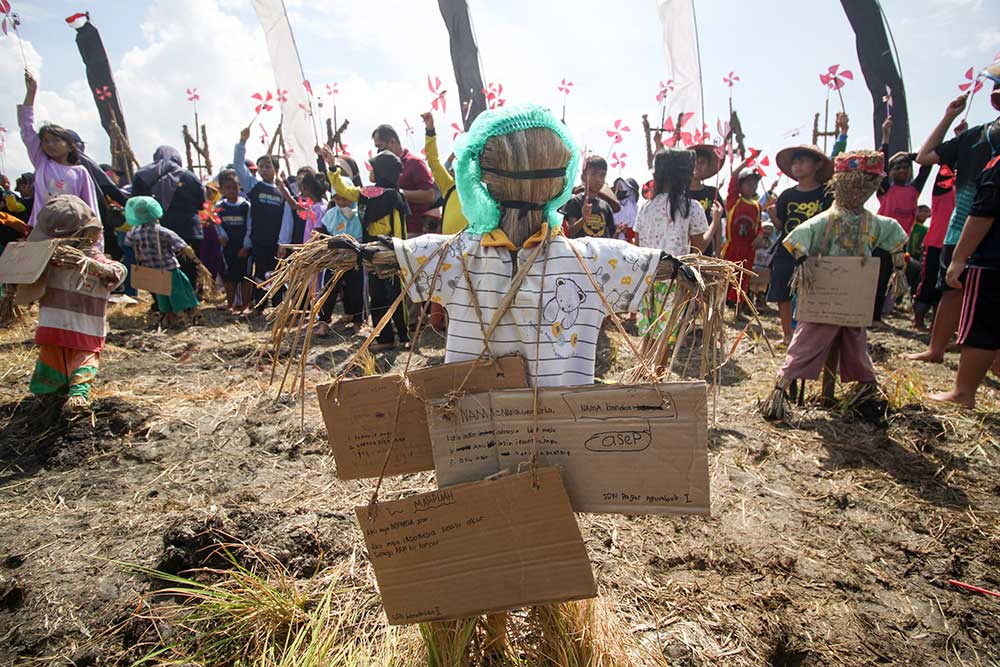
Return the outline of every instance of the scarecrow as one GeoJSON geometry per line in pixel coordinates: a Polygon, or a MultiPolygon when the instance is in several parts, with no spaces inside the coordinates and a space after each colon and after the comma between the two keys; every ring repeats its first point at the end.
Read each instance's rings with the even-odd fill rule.
{"type": "MultiPolygon", "coordinates": [[[[798,226],[784,240],[784,247],[796,258],[797,266],[792,286],[806,289],[810,286],[812,265],[805,262],[809,257],[830,256],[871,257],[874,250],[883,250],[892,255],[897,268],[903,265],[902,251],[908,236],[896,220],[868,212],[863,205],[877,189],[883,176],[883,155],[868,150],[837,155],[831,181],[834,197],[834,206],[798,226]]],[[[854,381],[858,383],[856,398],[870,393],[874,388],[876,380],[872,361],[867,348],[866,328],[805,322],[800,322],[794,334],[776,384],[761,411],[765,419],[782,419],[786,414],[785,402],[789,397],[789,390],[796,380],[818,379],[829,354],[839,348],[839,368],[842,381],[854,381]]]]}
{"type": "Polygon", "coordinates": [[[45,291],[39,302],[38,325],[34,340],[40,351],[30,383],[30,391],[37,396],[66,395],[63,411],[68,417],[85,410],[88,404],[91,386],[97,375],[106,332],[105,310],[110,293],[124,281],[126,274],[125,266],[108,258],[96,247],[103,234],[102,224],[90,207],[75,195],[59,195],[49,199],[39,211],[36,224],[27,241],[61,240],[44,275],[45,291]]]}
{"type": "MultiPolygon", "coordinates": [[[[657,249],[636,247],[622,240],[586,237],[572,240],[563,235],[559,208],[570,198],[580,157],[564,125],[541,106],[503,107],[481,113],[456,145],[455,185],[469,226],[455,235],[426,234],[412,239],[380,237],[363,245],[346,236],[312,240],[281,265],[270,283],[272,291],[287,284],[288,295],[275,319],[273,339],[280,346],[285,327],[309,298],[304,288],[319,270],[345,271],[363,261],[368,269],[384,276],[400,273],[412,301],[438,303],[448,310],[445,363],[459,362],[518,353],[525,359],[529,386],[538,387],[593,385],[598,334],[606,317],[637,310],[653,281],[677,279],[688,291],[699,294],[710,280],[685,261],[657,249]]],[[[503,642],[506,614],[494,614],[487,621],[497,642],[503,642]]],[[[392,317],[386,312],[361,350],[392,317]]],[[[311,308],[320,309],[327,294],[322,294],[311,308]]],[[[654,373],[647,359],[639,359],[649,375],[654,373]]],[[[556,611],[561,607],[545,606],[536,609],[556,611]]],[[[723,295],[732,280],[719,287],[723,295]]],[[[308,311],[298,322],[309,322],[308,311]]],[[[401,307],[401,295],[391,308],[401,307]]]]}
{"type": "Polygon", "coordinates": [[[698,276],[680,260],[657,249],[637,247],[620,240],[591,238],[569,239],[562,234],[559,208],[572,195],[573,177],[578,171],[579,154],[563,124],[542,107],[506,107],[482,113],[456,146],[456,185],[469,225],[463,232],[451,236],[427,234],[411,239],[385,238],[359,246],[343,236],[329,240],[331,250],[342,253],[330,266],[342,269],[355,265],[357,252],[380,274],[399,272],[414,302],[430,301],[444,306],[449,314],[446,363],[479,359],[487,345],[492,356],[518,352],[528,360],[529,379],[534,386],[584,385],[593,383],[598,333],[605,318],[615,313],[637,311],[649,286],[656,280],[680,278],[698,287],[698,276]]]}

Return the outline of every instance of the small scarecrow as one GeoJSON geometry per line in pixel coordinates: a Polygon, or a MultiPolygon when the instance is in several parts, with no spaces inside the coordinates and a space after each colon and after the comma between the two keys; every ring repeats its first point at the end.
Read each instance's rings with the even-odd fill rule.
{"type": "Polygon", "coordinates": [[[39,301],[38,325],[34,340],[40,351],[30,383],[30,391],[38,396],[67,395],[62,411],[67,417],[84,411],[88,405],[91,386],[97,375],[106,332],[106,305],[111,292],[125,280],[126,266],[105,257],[96,247],[103,234],[103,227],[93,210],[76,195],[59,195],[49,199],[39,211],[36,223],[27,241],[61,240],[44,275],[45,291],[39,301]]]}
{"type": "MultiPolygon", "coordinates": [[[[807,289],[811,282],[809,257],[832,256],[871,257],[873,250],[880,249],[891,254],[897,267],[902,265],[907,234],[894,219],[874,214],[864,208],[864,203],[874,194],[882,179],[884,159],[881,153],[870,151],[858,151],[839,155],[835,160],[831,184],[834,195],[834,206],[796,227],[784,240],[784,247],[796,258],[797,266],[792,285],[807,289]]],[[[786,415],[785,401],[790,397],[788,391],[796,380],[818,379],[830,352],[839,346],[839,368],[842,381],[858,382],[857,396],[871,392],[876,382],[873,364],[867,348],[867,332],[864,327],[844,326],[799,321],[776,384],[761,410],[766,419],[783,419],[786,415]]]]}

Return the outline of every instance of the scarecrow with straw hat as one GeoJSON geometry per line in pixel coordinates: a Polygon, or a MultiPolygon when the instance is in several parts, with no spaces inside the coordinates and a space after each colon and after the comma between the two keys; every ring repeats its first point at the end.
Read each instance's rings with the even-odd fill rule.
{"type": "Polygon", "coordinates": [[[91,386],[97,375],[106,332],[106,305],[111,292],[124,281],[126,274],[125,266],[109,259],[98,250],[97,245],[103,234],[103,226],[90,206],[76,195],[58,195],[49,199],[38,212],[36,224],[28,237],[29,241],[60,240],[44,275],[45,291],[39,300],[39,311],[35,342],[39,348],[39,355],[30,384],[30,391],[37,396],[66,395],[63,413],[70,416],[84,410],[88,404],[91,386]]]}
{"type": "MultiPolygon", "coordinates": [[[[896,220],[871,213],[863,205],[877,189],[884,174],[882,153],[868,151],[859,151],[839,155],[834,162],[834,174],[831,180],[834,202],[832,207],[800,224],[783,239],[783,246],[797,264],[795,282],[801,286],[809,286],[811,265],[805,263],[809,257],[830,256],[851,256],[870,257],[876,249],[885,250],[900,262],[907,235],[896,220]]],[[[795,331],[777,382],[762,411],[766,419],[782,419],[786,414],[785,402],[789,388],[798,379],[818,379],[830,352],[839,345],[839,360],[841,380],[859,382],[858,394],[866,393],[872,389],[876,381],[873,364],[867,348],[866,328],[806,322],[800,322],[795,331]]]]}

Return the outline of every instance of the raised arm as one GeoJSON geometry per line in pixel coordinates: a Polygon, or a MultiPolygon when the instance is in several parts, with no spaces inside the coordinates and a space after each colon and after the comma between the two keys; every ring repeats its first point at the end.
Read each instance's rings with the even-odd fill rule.
{"type": "Polygon", "coordinates": [[[37,90],[37,81],[26,69],[24,76],[26,92],[23,102],[17,109],[20,134],[23,142],[26,146],[29,158],[37,170],[47,159],[41,148],[41,141],[34,127],[33,107],[37,90]]]}
{"type": "Polygon", "coordinates": [[[950,125],[964,110],[967,102],[968,93],[964,93],[949,103],[942,118],[923,144],[917,154],[916,162],[922,166],[935,164],[939,162],[939,157],[936,150],[942,143],[950,125]]]}
{"type": "Polygon", "coordinates": [[[250,128],[248,127],[241,130],[240,137],[234,148],[233,165],[244,193],[249,193],[256,183],[256,180],[250,172],[245,163],[246,157],[246,143],[250,134],[250,128]]]}
{"type": "Polygon", "coordinates": [[[430,169],[436,185],[444,196],[456,183],[441,162],[436,139],[436,133],[433,116],[430,111],[420,115],[425,123],[425,154],[427,163],[430,169]]]}

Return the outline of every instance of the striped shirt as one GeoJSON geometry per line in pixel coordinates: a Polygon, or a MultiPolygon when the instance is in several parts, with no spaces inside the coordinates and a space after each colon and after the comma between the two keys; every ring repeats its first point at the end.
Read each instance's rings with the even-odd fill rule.
{"type": "MultiPolygon", "coordinates": [[[[576,247],[614,312],[636,311],[657,271],[660,249],[640,248],[619,240],[589,238],[570,240],[558,235],[550,242],[547,263],[539,253],[517,291],[506,315],[491,336],[489,348],[494,357],[517,352],[528,360],[529,381],[536,386],[591,385],[594,381],[597,339],[604,319],[610,314],[570,246],[576,247]]],[[[501,230],[484,235],[461,232],[444,253],[431,257],[451,236],[427,234],[409,240],[393,239],[404,283],[416,276],[408,292],[414,301],[433,301],[447,308],[448,322],[445,363],[476,359],[484,349],[483,334],[506,295],[510,292],[514,276],[531,254],[538,237],[528,240],[518,252],[501,230]],[[482,313],[483,326],[480,325],[463,270],[463,258],[482,313]],[[442,269],[433,291],[430,284],[440,259],[442,269]]]]}
{"type": "Polygon", "coordinates": [[[51,266],[46,273],[46,290],[39,302],[38,326],[35,336],[35,343],[41,345],[55,345],[82,351],[98,352],[103,348],[106,331],[105,309],[111,291],[125,280],[126,270],[123,265],[100,255],[91,258],[115,270],[116,282],[110,285],[89,274],[85,274],[76,269],[68,269],[51,266]]]}

